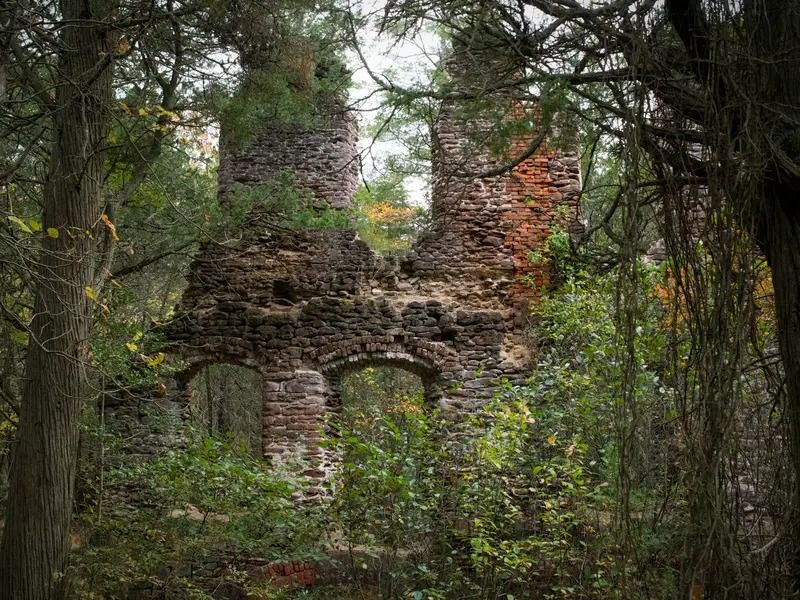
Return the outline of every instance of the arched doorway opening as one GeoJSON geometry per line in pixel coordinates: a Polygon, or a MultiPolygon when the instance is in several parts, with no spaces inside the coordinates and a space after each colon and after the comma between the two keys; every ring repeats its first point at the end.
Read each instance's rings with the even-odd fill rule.
{"type": "Polygon", "coordinates": [[[190,423],[195,430],[209,436],[230,437],[234,443],[242,444],[253,457],[262,457],[263,389],[263,380],[261,374],[254,369],[234,364],[220,363],[211,363],[198,368],[188,383],[190,416],[190,423]]]}
{"type": "Polygon", "coordinates": [[[336,358],[322,365],[320,370],[328,384],[329,394],[326,410],[329,435],[342,438],[342,444],[335,444],[336,450],[326,457],[330,468],[346,465],[349,457],[359,462],[347,440],[355,440],[362,451],[371,449],[379,454],[386,452],[390,455],[397,445],[425,441],[418,438],[422,430],[430,428],[426,418],[438,406],[441,395],[441,369],[430,358],[404,348],[363,347],[348,355],[336,358]]]}
{"type": "MultiPolygon", "coordinates": [[[[320,371],[327,381],[330,391],[328,406],[329,412],[337,412],[343,407],[342,399],[343,381],[350,379],[353,385],[360,383],[362,388],[367,381],[368,375],[373,379],[373,385],[388,387],[399,384],[406,391],[415,386],[421,389],[424,402],[427,406],[437,406],[442,394],[440,377],[442,373],[438,365],[431,360],[408,351],[390,350],[378,348],[373,350],[360,349],[347,356],[336,358],[321,365],[320,371]],[[353,379],[353,374],[359,374],[353,379]]],[[[357,391],[351,386],[349,393],[357,391]]]]}
{"type": "Polygon", "coordinates": [[[426,547],[430,540],[428,533],[433,530],[434,507],[440,490],[438,460],[443,451],[441,421],[436,415],[436,407],[427,400],[431,383],[419,374],[396,365],[360,363],[359,367],[340,373],[338,395],[341,405],[337,414],[331,417],[339,423],[333,429],[333,461],[330,480],[330,510],[336,517],[337,536],[346,541],[347,555],[344,564],[349,578],[359,582],[363,589],[380,590],[380,598],[397,597],[396,567],[419,549],[426,547]]]}
{"type": "Polygon", "coordinates": [[[365,440],[376,441],[388,421],[401,430],[408,425],[409,417],[426,410],[426,383],[419,374],[394,366],[379,365],[364,367],[358,370],[351,370],[341,375],[339,382],[340,420],[342,426],[359,433],[365,440]]]}

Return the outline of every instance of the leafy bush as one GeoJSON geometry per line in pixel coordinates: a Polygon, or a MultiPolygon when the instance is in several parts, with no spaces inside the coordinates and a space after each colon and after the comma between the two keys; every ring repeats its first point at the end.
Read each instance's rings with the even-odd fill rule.
{"type": "Polygon", "coordinates": [[[595,532],[607,504],[597,492],[602,485],[586,474],[586,446],[577,439],[560,441],[539,425],[524,401],[501,399],[484,409],[460,439],[448,438],[448,423],[433,413],[410,411],[385,415],[362,436],[365,420],[357,421],[333,443],[343,458],[329,517],[340,543],[349,550],[354,570],[371,567],[380,583],[382,598],[497,598],[509,593],[519,598],[561,597],[566,590],[578,598],[579,580],[595,586],[606,585],[602,567],[594,570],[587,539],[595,532]]]}
{"type": "Polygon", "coordinates": [[[254,221],[261,222],[270,227],[282,230],[312,231],[332,229],[348,229],[353,227],[353,218],[349,211],[331,207],[328,203],[317,200],[311,190],[297,185],[292,174],[283,172],[268,182],[251,187],[241,189],[231,196],[230,205],[236,207],[235,211],[246,215],[249,222],[246,229],[253,230],[254,221]]]}
{"type": "Polygon", "coordinates": [[[404,180],[401,175],[382,176],[368,186],[362,186],[357,190],[354,199],[356,225],[360,237],[375,251],[384,254],[400,251],[410,246],[416,236],[426,227],[428,216],[424,208],[412,204],[403,185],[404,180]]]}
{"type": "MultiPolygon", "coordinates": [[[[680,551],[676,544],[683,519],[678,492],[670,511],[656,513],[654,502],[673,486],[662,446],[667,434],[659,418],[670,398],[655,369],[664,344],[659,302],[643,303],[642,311],[652,317],[638,333],[636,398],[653,417],[641,426],[653,436],[645,455],[635,458],[633,508],[641,560],[634,566],[619,561],[615,524],[618,461],[616,419],[619,374],[616,325],[613,320],[614,279],[572,272],[560,289],[542,300],[537,317],[538,364],[525,386],[503,385],[493,400],[468,423],[457,426],[423,405],[421,393],[414,403],[396,382],[381,390],[375,389],[380,377],[367,373],[360,386],[348,385],[361,400],[345,416],[332,446],[343,459],[334,482],[329,525],[336,541],[350,551],[355,580],[379,582],[380,598],[620,598],[619,578],[637,580],[643,598],[674,597],[674,569],[669,563],[680,551]],[[359,572],[371,571],[371,577],[358,577],[359,572]]],[[[662,277],[658,270],[645,270],[642,275],[650,288],[662,277]]]]}
{"type": "Polygon", "coordinates": [[[202,598],[209,579],[220,575],[207,570],[210,564],[223,565],[228,559],[245,556],[284,560],[303,559],[319,556],[317,507],[298,504],[297,499],[303,492],[306,482],[292,474],[302,472],[302,465],[287,465],[283,469],[267,468],[263,461],[253,459],[244,446],[214,438],[196,439],[186,450],[172,452],[133,467],[116,469],[107,474],[107,489],[114,493],[113,512],[101,518],[91,513],[82,514],[82,528],[91,539],[90,545],[75,554],[75,561],[70,576],[77,598],[124,598],[135,589],[148,586],[161,590],[170,598],[202,598]]]}

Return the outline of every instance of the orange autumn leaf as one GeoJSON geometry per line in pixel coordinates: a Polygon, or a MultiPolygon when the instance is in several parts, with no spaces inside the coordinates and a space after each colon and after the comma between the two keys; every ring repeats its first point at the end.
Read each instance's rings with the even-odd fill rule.
{"type": "Polygon", "coordinates": [[[107,215],[101,215],[101,219],[104,224],[110,231],[115,240],[119,241],[119,237],[117,233],[116,226],[112,223],[107,215]]]}
{"type": "Polygon", "coordinates": [[[378,202],[371,206],[367,207],[364,211],[369,220],[375,223],[397,224],[407,220],[412,216],[414,212],[412,208],[397,208],[386,202],[378,202]]]}

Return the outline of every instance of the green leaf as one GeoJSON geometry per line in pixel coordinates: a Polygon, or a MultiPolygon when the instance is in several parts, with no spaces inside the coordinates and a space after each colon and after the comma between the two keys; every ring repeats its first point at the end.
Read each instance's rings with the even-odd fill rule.
{"type": "Polygon", "coordinates": [[[8,220],[15,224],[25,233],[32,234],[33,232],[29,226],[21,219],[12,215],[8,215],[8,220]]]}
{"type": "Polygon", "coordinates": [[[10,336],[13,342],[19,345],[27,345],[28,341],[28,334],[29,333],[12,328],[11,331],[10,336]]]}

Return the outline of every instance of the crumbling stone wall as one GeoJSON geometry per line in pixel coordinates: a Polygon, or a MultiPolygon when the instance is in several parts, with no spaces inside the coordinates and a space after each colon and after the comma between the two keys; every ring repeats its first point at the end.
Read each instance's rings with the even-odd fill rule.
{"type": "MultiPolygon", "coordinates": [[[[513,140],[505,156],[494,157],[474,145],[491,134],[491,124],[462,119],[449,107],[444,107],[434,133],[435,151],[432,204],[435,220],[433,232],[423,237],[412,251],[413,269],[430,281],[452,283],[463,300],[474,306],[476,301],[494,307],[512,307],[523,320],[539,292],[550,285],[550,268],[530,261],[530,253],[541,249],[555,226],[571,230],[577,224],[580,171],[579,157],[576,152],[562,152],[543,144],[528,158],[508,173],[483,177],[473,175],[492,171],[525,152],[530,140],[525,137],[513,140]]],[[[518,102],[509,108],[516,118],[525,111],[518,102]]]]}
{"type": "Polygon", "coordinates": [[[267,181],[283,173],[290,173],[298,186],[312,190],[318,198],[324,198],[332,207],[342,209],[350,206],[358,183],[358,155],[354,141],[357,135],[357,125],[349,112],[331,116],[327,124],[307,130],[300,130],[291,126],[266,128],[257,132],[248,140],[237,140],[223,131],[221,143],[218,177],[218,193],[221,200],[237,189],[250,187],[267,181]],[[298,143],[298,135],[302,136],[302,143],[298,143]]]}
{"type": "MultiPolygon", "coordinates": [[[[453,413],[472,411],[492,395],[494,386],[503,379],[519,382],[529,374],[529,351],[525,337],[527,311],[539,288],[549,284],[549,264],[529,262],[527,254],[541,248],[554,226],[576,222],[580,177],[577,155],[544,146],[511,172],[484,178],[473,176],[498,162],[487,154],[472,156],[465,175],[447,168],[456,154],[462,153],[468,125],[444,110],[435,132],[438,145],[434,170],[434,226],[403,257],[379,257],[352,231],[287,232],[247,230],[240,241],[226,245],[208,245],[192,265],[189,283],[168,336],[189,363],[186,380],[206,364],[224,362],[253,367],[264,379],[263,449],[266,456],[279,457],[300,449],[314,467],[308,475],[323,478],[327,460],[318,444],[327,415],[339,409],[339,380],[347,371],[378,364],[397,366],[421,375],[429,402],[453,413]]],[[[287,168],[322,201],[336,208],[349,207],[355,187],[356,131],[349,117],[339,117],[329,129],[276,128],[260,131],[246,148],[224,150],[219,177],[221,194],[268,179],[287,168]]]]}

